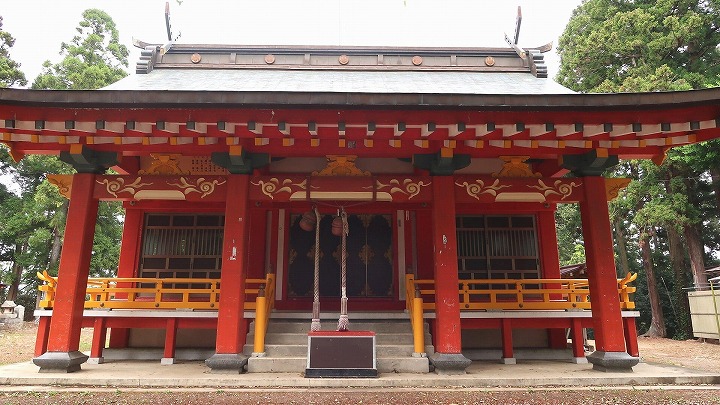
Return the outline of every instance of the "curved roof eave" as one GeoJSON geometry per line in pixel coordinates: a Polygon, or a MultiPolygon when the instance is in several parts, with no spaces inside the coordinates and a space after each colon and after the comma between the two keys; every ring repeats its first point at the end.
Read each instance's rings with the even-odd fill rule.
{"type": "Polygon", "coordinates": [[[258,92],[139,90],[35,90],[6,88],[0,90],[0,105],[19,105],[39,107],[84,108],[130,107],[135,108],[189,108],[250,107],[322,108],[326,107],[350,109],[377,109],[382,108],[502,110],[571,110],[576,111],[599,110],[635,110],[681,108],[699,105],[720,106],[720,88],[672,92],[598,94],[416,94],[303,92],[258,92]]]}

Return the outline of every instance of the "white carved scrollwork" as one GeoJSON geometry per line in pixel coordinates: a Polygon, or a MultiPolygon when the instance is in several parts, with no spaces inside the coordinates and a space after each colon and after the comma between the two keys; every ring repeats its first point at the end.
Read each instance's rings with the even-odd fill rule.
{"type": "Polygon", "coordinates": [[[259,186],[262,193],[274,200],[274,195],[282,192],[293,193],[293,186],[301,190],[306,190],[306,179],[300,183],[295,183],[290,179],[285,179],[281,181],[277,178],[272,178],[268,181],[258,180],[258,182],[251,182],[252,185],[259,186]]]}
{"type": "Polygon", "coordinates": [[[215,191],[216,186],[221,185],[226,183],[225,179],[221,181],[216,179],[212,180],[207,180],[203,177],[198,178],[195,182],[195,184],[189,183],[185,177],[180,177],[179,183],[168,183],[168,185],[177,187],[182,190],[185,195],[187,195],[193,192],[202,193],[200,198],[204,198],[211,194],[215,191]]]}
{"type": "Polygon", "coordinates": [[[104,184],[108,193],[113,196],[117,198],[119,193],[129,193],[132,197],[136,194],[138,190],[146,186],[152,185],[153,183],[142,183],[142,177],[137,177],[133,182],[129,184],[125,184],[125,178],[119,177],[114,180],[105,179],[97,180],[97,183],[104,184]]]}
{"type": "Polygon", "coordinates": [[[429,182],[419,181],[414,181],[411,179],[406,179],[401,182],[397,179],[393,179],[388,182],[388,184],[384,184],[379,181],[376,182],[377,188],[379,190],[383,190],[381,189],[390,187],[390,194],[400,193],[408,196],[408,199],[411,199],[416,196],[422,191],[422,187],[426,187],[433,183],[429,182]]]}
{"type": "Polygon", "coordinates": [[[510,185],[504,185],[500,184],[500,179],[496,179],[491,185],[485,185],[485,181],[478,179],[473,183],[466,182],[458,183],[454,183],[460,187],[464,187],[468,195],[478,200],[480,199],[479,196],[483,194],[488,194],[495,197],[501,189],[511,187],[510,185]]]}
{"type": "Polygon", "coordinates": [[[546,198],[548,195],[557,195],[561,196],[561,199],[564,199],[571,195],[574,187],[579,187],[580,184],[576,184],[575,182],[566,183],[561,180],[556,180],[551,187],[549,186],[540,179],[538,181],[538,185],[528,185],[528,187],[536,189],[542,192],[546,198]]]}

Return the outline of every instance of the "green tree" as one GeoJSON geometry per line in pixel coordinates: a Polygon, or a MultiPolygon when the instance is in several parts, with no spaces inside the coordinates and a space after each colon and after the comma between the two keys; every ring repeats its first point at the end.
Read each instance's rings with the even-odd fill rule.
{"type": "MultiPolygon", "coordinates": [[[[69,202],[58,193],[57,189],[46,181],[46,173],[69,174],[74,172],[72,167],[62,162],[55,156],[30,155],[17,164],[12,164],[7,149],[0,147],[0,173],[11,176],[20,188],[19,196],[3,198],[4,194],[0,191],[0,208],[12,204],[11,215],[0,224],[0,252],[9,252],[13,268],[1,277],[11,285],[12,298],[18,297],[23,304],[33,306],[37,284],[35,272],[47,270],[52,274],[57,274],[69,202]],[[25,289],[20,291],[19,285],[24,285],[25,289]]],[[[68,43],[61,43],[62,62],[55,64],[46,61],[42,72],[33,83],[33,89],[97,89],[108,85],[126,76],[128,49],[119,42],[119,34],[111,17],[101,10],[90,9],[85,11],[77,28],[78,34],[68,43]]],[[[123,210],[121,204],[100,202],[91,262],[91,276],[110,276],[116,272],[119,253],[123,210]]]]}
{"type": "Polygon", "coordinates": [[[587,0],[576,9],[559,41],[558,52],[561,58],[561,64],[557,78],[558,82],[576,91],[587,92],[675,90],[707,87],[708,83],[716,81],[720,72],[720,51],[716,48],[720,41],[720,9],[716,1],[683,0],[587,0]]]}
{"type": "Polygon", "coordinates": [[[2,17],[0,17],[0,87],[4,88],[19,85],[23,86],[27,85],[27,81],[25,75],[20,69],[20,64],[12,59],[10,55],[10,49],[15,45],[15,38],[6,31],[2,31],[2,17]]]}
{"type": "Polygon", "coordinates": [[[54,64],[47,60],[43,63],[42,73],[33,81],[32,89],[97,89],[108,85],[126,76],[127,72],[123,69],[128,67],[128,50],[126,46],[119,43],[119,33],[112,18],[102,10],[94,9],[88,9],[81,14],[83,18],[76,29],[79,33],[68,43],[62,42],[60,54],[65,56],[62,61],[54,64]]]}
{"type": "MultiPolygon", "coordinates": [[[[718,82],[720,71],[720,10],[716,1],[682,0],[587,0],[576,9],[559,42],[558,49],[561,59],[557,81],[574,90],[582,92],[640,92],[690,90],[706,87],[718,82]]],[[[672,149],[660,168],[647,163],[632,163],[633,170],[616,169],[616,175],[625,175],[636,180],[624,196],[610,208],[618,246],[623,246],[618,267],[631,268],[633,262],[642,264],[653,321],[649,324],[652,334],[662,334],[663,324],[659,289],[654,285],[655,275],[671,275],[673,293],[670,301],[673,318],[667,324],[676,338],[688,338],[689,317],[684,289],[688,283],[688,268],[692,269],[693,279],[696,285],[704,281],[704,227],[716,222],[720,200],[720,160],[717,153],[718,143],[672,149]],[[700,211],[698,206],[706,207],[711,188],[705,178],[714,179],[716,205],[713,209],[700,211]],[[637,240],[640,250],[628,249],[627,240],[637,240]]]]}
{"type": "Polygon", "coordinates": [[[558,204],[555,217],[557,228],[559,255],[561,266],[574,264],[585,263],[585,258],[584,247],[582,237],[582,225],[578,208],[576,204],[558,204]]]}

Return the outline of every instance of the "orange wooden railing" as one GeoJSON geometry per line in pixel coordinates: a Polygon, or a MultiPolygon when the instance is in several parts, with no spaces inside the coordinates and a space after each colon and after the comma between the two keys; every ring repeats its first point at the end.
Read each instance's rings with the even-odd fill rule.
{"type": "MultiPolygon", "coordinates": [[[[591,309],[589,281],[585,279],[544,279],[522,280],[484,280],[464,280],[459,282],[458,297],[461,311],[466,310],[558,310],[591,309]]],[[[435,297],[434,280],[416,280],[414,275],[408,274],[406,278],[406,308],[410,315],[415,343],[415,354],[423,353],[424,337],[423,312],[435,310],[435,297]]],[[[637,274],[628,274],[623,278],[618,280],[618,297],[621,309],[635,309],[635,304],[629,296],[637,290],[628,284],[637,278],[637,274]]]]}
{"type": "MultiPolygon", "coordinates": [[[[192,278],[89,278],[87,283],[85,309],[101,308],[106,309],[179,309],[218,310],[221,290],[219,279],[192,278]]],[[[248,310],[255,310],[257,306],[257,298],[260,290],[264,288],[265,296],[274,295],[274,274],[268,274],[265,279],[246,279],[246,300],[244,307],[248,310]]],[[[44,272],[36,274],[45,283],[38,287],[42,294],[39,307],[45,309],[53,309],[58,279],[44,272]]],[[[264,305],[272,305],[274,301],[266,299],[264,305]]]]}

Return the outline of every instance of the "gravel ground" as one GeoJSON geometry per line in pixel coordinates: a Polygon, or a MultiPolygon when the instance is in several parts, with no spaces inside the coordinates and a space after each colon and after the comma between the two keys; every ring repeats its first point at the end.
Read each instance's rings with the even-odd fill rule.
{"type": "MultiPolygon", "coordinates": [[[[35,340],[37,332],[37,325],[32,322],[25,322],[18,324],[0,324],[0,365],[28,361],[32,359],[34,354],[35,340]]],[[[90,350],[92,338],[92,330],[85,327],[82,331],[80,345],[80,350],[85,351],[90,350]]]]}
{"type": "Polygon", "coordinates": [[[711,342],[706,342],[695,340],[680,341],[669,339],[640,337],[638,342],[641,356],[645,362],[652,363],[658,363],[678,366],[693,369],[720,373],[720,345],[717,341],[711,342]]]}
{"type": "Polygon", "coordinates": [[[305,390],[283,391],[274,390],[196,391],[167,391],[163,392],[115,390],[111,391],[47,392],[22,392],[0,393],[0,403],[15,404],[94,404],[98,403],[117,404],[304,404],[493,404],[652,404],[720,404],[720,391],[703,389],[612,389],[598,388],[591,390],[566,390],[562,389],[546,390],[449,390],[445,389],[412,391],[398,389],[386,390],[343,391],[337,390],[305,390]]]}
{"type": "MultiPolygon", "coordinates": [[[[646,362],[667,364],[700,370],[720,373],[720,345],[715,342],[703,342],[695,340],[675,341],[677,340],[639,337],[639,345],[641,356],[646,362]]],[[[0,324],[0,365],[27,361],[32,359],[33,355],[37,325],[31,322],[25,322],[21,324],[0,324]]],[[[82,332],[80,346],[80,351],[86,351],[90,349],[92,330],[86,327],[82,332]]]]}
{"type": "MultiPolygon", "coordinates": [[[[90,389],[43,387],[16,387],[0,387],[0,404],[94,404],[98,403],[121,404],[328,404],[529,404],[720,404],[720,386],[700,387],[595,387],[583,389],[576,388],[490,389],[475,389],[441,388],[433,390],[415,389],[369,389],[363,390],[307,389],[239,390],[180,389],[154,390],[98,388],[90,389]]],[[[692,340],[684,341],[674,341],[669,339],[639,338],[640,351],[644,361],[667,364],[720,373],[720,344],[692,340]]],[[[37,326],[32,322],[19,325],[0,325],[0,364],[29,361],[33,356],[34,343],[37,326]]],[[[81,339],[81,350],[90,350],[91,329],[84,329],[81,339]]]]}

